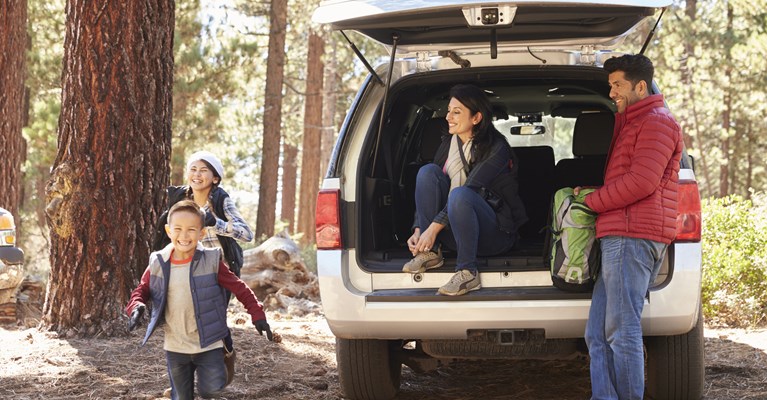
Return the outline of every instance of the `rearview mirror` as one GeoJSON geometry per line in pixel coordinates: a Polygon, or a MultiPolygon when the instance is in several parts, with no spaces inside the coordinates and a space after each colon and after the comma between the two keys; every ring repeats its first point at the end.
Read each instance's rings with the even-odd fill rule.
{"type": "Polygon", "coordinates": [[[510,135],[540,135],[545,134],[546,130],[544,125],[515,125],[510,128],[510,135]]]}

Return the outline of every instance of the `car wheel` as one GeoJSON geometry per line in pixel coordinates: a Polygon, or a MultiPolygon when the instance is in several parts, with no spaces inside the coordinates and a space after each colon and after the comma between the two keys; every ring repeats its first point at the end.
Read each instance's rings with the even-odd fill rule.
{"type": "Polygon", "coordinates": [[[647,353],[647,375],[646,398],[653,399],[701,399],[703,394],[705,372],[703,331],[704,327],[702,310],[699,310],[699,315],[696,326],[689,332],[681,335],[650,337],[645,337],[645,345],[647,353]]]}
{"type": "Polygon", "coordinates": [[[344,339],[336,338],[336,347],[337,366],[341,388],[345,397],[355,400],[387,400],[393,398],[399,391],[402,364],[396,360],[394,350],[399,341],[359,339],[344,339]]]}

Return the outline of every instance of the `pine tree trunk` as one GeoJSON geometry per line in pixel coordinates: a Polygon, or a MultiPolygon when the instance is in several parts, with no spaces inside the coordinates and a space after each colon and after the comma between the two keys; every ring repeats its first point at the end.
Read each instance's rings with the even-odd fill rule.
{"type": "Polygon", "coordinates": [[[27,0],[10,0],[3,2],[0,8],[0,206],[10,211],[16,220],[16,224],[20,225],[19,207],[21,200],[21,164],[25,158],[26,152],[26,143],[22,136],[22,128],[25,122],[25,89],[24,85],[25,73],[27,6],[27,0]]]}
{"type": "MultiPolygon", "coordinates": [[[[731,157],[730,152],[730,138],[732,110],[732,97],[731,93],[732,77],[732,66],[731,62],[732,44],[730,40],[728,42],[726,52],[725,66],[724,109],[722,117],[722,126],[721,153],[722,161],[720,167],[720,179],[719,196],[724,197],[728,195],[730,187],[729,182],[729,166],[731,157]]],[[[727,4],[727,31],[733,33],[733,9],[731,4],[727,4]]]]}
{"type": "Polygon", "coordinates": [[[336,41],[330,41],[331,45],[331,50],[326,58],[323,97],[323,110],[322,125],[323,125],[320,150],[320,159],[319,178],[323,179],[326,173],[331,155],[334,147],[337,130],[336,128],[337,80],[337,64],[336,41]]]}
{"type": "Polygon", "coordinates": [[[61,109],[58,131],[58,150],[46,191],[48,225],[51,229],[51,272],[43,319],[48,328],[69,335],[115,334],[124,328],[123,309],[131,291],[147,264],[153,227],[161,209],[168,178],[171,139],[174,7],[173,0],[151,0],[136,2],[69,0],[66,7],[66,34],[64,48],[61,109]]]}
{"type": "Polygon", "coordinates": [[[309,37],[307,64],[306,98],[304,116],[304,133],[302,150],[303,152],[301,170],[299,221],[299,227],[298,231],[303,233],[301,241],[305,244],[314,242],[315,225],[314,220],[317,193],[319,188],[319,181],[317,172],[320,166],[320,150],[323,118],[322,105],[324,65],[322,59],[324,52],[324,38],[318,33],[313,31],[309,37]]]}
{"type": "MultiPolygon", "coordinates": [[[[695,44],[688,40],[684,45],[684,53],[681,62],[682,81],[685,83],[688,95],[684,98],[683,103],[686,109],[691,110],[692,120],[685,128],[685,145],[688,150],[695,149],[703,149],[704,137],[701,129],[703,124],[699,122],[699,120],[696,91],[699,87],[694,84],[694,72],[689,62],[690,58],[695,58],[695,44]],[[695,133],[694,135],[689,132],[694,128],[695,133]]],[[[699,183],[702,177],[706,186],[699,184],[699,189],[705,193],[704,197],[708,197],[713,193],[712,186],[712,180],[710,176],[710,168],[708,164],[708,159],[703,151],[698,152],[700,168],[696,169],[696,173],[699,183]],[[702,171],[702,175],[697,173],[702,171]]],[[[685,13],[690,22],[688,24],[692,30],[697,17],[697,0],[688,0],[685,4],[685,13]]],[[[683,125],[685,121],[681,121],[683,125]]]]}
{"type": "Polygon", "coordinates": [[[272,0],[270,10],[270,32],[268,50],[266,87],[265,86],[264,123],[261,169],[259,183],[259,201],[255,237],[260,238],[273,236],[274,230],[277,188],[278,179],[277,172],[279,165],[282,92],[284,76],[286,30],[287,22],[287,0],[272,0]]]}
{"type": "Polygon", "coordinates": [[[295,221],[296,191],[297,175],[297,168],[298,148],[294,145],[287,142],[287,140],[283,140],[282,151],[282,196],[281,219],[287,222],[287,228],[289,233],[294,233],[295,221]]]}

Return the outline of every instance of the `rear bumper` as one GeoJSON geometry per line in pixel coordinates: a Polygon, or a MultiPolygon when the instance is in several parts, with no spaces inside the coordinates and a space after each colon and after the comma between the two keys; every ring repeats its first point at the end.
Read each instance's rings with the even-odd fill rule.
{"type": "MultiPolygon", "coordinates": [[[[370,301],[369,290],[360,290],[351,283],[360,283],[360,270],[356,269],[352,280],[349,273],[351,257],[344,250],[318,252],[319,281],[324,312],[330,328],[337,337],[355,339],[464,339],[468,329],[544,329],[548,338],[583,338],[591,300],[587,298],[555,299],[512,299],[488,301],[471,301],[466,298],[445,297],[443,301],[438,299],[429,301],[370,301]]],[[[642,322],[644,335],[661,336],[682,334],[690,331],[695,325],[699,308],[701,276],[699,251],[676,251],[674,272],[671,281],[660,289],[652,291],[645,304],[642,322]]]]}
{"type": "Polygon", "coordinates": [[[4,246],[0,248],[0,262],[8,265],[19,264],[23,264],[24,254],[22,250],[16,247],[4,246]]]}

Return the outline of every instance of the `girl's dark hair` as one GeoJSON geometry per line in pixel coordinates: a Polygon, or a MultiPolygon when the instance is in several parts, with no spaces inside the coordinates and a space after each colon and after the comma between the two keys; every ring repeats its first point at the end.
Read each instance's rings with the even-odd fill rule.
{"type": "Polygon", "coordinates": [[[483,115],[481,121],[473,127],[473,133],[474,151],[471,164],[481,161],[486,157],[489,150],[494,142],[499,139],[508,147],[508,143],[503,136],[495,127],[492,122],[493,118],[493,112],[491,103],[484,91],[475,85],[467,84],[459,84],[452,87],[449,94],[451,98],[455,98],[471,112],[472,116],[479,112],[483,115]]]}
{"type": "Polygon", "coordinates": [[[209,170],[213,173],[214,177],[215,177],[219,178],[219,182],[213,183],[213,188],[216,188],[221,182],[222,178],[218,173],[214,167],[207,161],[202,159],[198,160],[202,162],[203,162],[209,170]]]}

